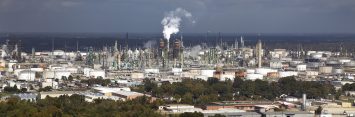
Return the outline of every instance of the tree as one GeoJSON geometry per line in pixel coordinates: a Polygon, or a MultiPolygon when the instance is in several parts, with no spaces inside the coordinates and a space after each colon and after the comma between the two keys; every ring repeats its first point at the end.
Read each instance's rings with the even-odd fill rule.
{"type": "Polygon", "coordinates": [[[225,115],[217,114],[213,115],[215,116],[209,116],[212,117],[227,117],[225,115]]]}
{"type": "Polygon", "coordinates": [[[21,88],[21,91],[22,93],[27,92],[27,88],[21,88]]]}
{"type": "Polygon", "coordinates": [[[179,117],[203,117],[204,115],[202,113],[198,112],[192,112],[194,113],[188,112],[187,112],[180,114],[179,117]]]}
{"type": "Polygon", "coordinates": [[[317,115],[320,115],[322,113],[323,109],[321,106],[317,106],[319,107],[315,110],[315,114],[317,115]]]}
{"type": "Polygon", "coordinates": [[[16,93],[20,91],[18,90],[16,85],[13,87],[6,86],[4,89],[5,92],[14,93],[16,93]]]}
{"type": "Polygon", "coordinates": [[[43,88],[41,88],[40,87],[39,92],[46,91],[51,91],[52,89],[52,87],[51,86],[47,86],[43,88]]]}
{"type": "Polygon", "coordinates": [[[68,79],[69,81],[73,81],[73,76],[69,75],[68,79]]]}
{"type": "Polygon", "coordinates": [[[61,78],[64,82],[65,80],[66,82],[67,78],[66,76],[62,76],[61,78]]]}

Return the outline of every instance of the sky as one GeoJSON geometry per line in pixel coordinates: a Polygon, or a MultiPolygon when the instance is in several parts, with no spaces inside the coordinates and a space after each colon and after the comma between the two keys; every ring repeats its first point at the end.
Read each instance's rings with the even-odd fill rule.
{"type": "Polygon", "coordinates": [[[162,31],[161,21],[168,12],[178,8],[182,8],[190,12],[197,23],[192,23],[185,20],[182,23],[181,32],[186,33],[218,32],[235,33],[355,33],[355,0],[0,0],[0,32],[133,32],[142,33],[147,32],[158,33],[162,31]]]}

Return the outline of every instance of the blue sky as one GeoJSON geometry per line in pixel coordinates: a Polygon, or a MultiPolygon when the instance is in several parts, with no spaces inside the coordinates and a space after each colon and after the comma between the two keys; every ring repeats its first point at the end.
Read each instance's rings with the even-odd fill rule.
{"type": "Polygon", "coordinates": [[[179,7],[191,12],[196,20],[195,25],[186,21],[182,23],[182,31],[190,33],[201,32],[208,32],[253,33],[355,33],[355,0],[0,0],[0,32],[139,32],[153,32],[158,33],[162,31],[161,21],[166,13],[179,7]]]}

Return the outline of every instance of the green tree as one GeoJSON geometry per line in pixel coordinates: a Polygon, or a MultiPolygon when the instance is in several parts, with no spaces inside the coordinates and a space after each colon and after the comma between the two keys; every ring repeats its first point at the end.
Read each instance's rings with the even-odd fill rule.
{"type": "Polygon", "coordinates": [[[73,76],[69,75],[68,79],[69,81],[73,81],[73,76]]]}
{"type": "Polygon", "coordinates": [[[179,117],[203,117],[204,115],[202,113],[198,112],[192,112],[194,113],[188,112],[187,112],[180,114],[179,117]]]}

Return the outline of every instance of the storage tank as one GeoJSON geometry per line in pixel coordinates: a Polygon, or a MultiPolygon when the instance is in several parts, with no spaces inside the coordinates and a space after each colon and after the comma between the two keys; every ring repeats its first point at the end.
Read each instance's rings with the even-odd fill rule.
{"type": "Polygon", "coordinates": [[[267,76],[267,73],[270,72],[277,72],[277,70],[270,69],[266,68],[257,68],[255,71],[255,73],[260,74],[266,76],[267,76]]]}
{"type": "Polygon", "coordinates": [[[312,53],[311,56],[311,58],[316,58],[317,59],[322,58],[323,54],[321,53],[312,53]]]}
{"type": "Polygon", "coordinates": [[[306,71],[306,76],[316,76],[320,73],[319,72],[315,71],[306,71]]]}
{"type": "Polygon", "coordinates": [[[308,56],[314,53],[316,53],[316,51],[307,51],[307,54],[308,56]]]}
{"type": "Polygon", "coordinates": [[[232,75],[221,75],[220,77],[220,81],[225,81],[229,79],[229,80],[233,81],[234,80],[234,76],[232,75]]]}
{"type": "Polygon", "coordinates": [[[351,60],[349,59],[339,59],[338,61],[342,64],[349,62],[351,62],[351,60]]]}
{"type": "Polygon", "coordinates": [[[267,77],[272,78],[279,78],[279,73],[277,72],[269,72],[267,75],[267,77]]]}
{"type": "Polygon", "coordinates": [[[307,65],[305,64],[300,64],[296,66],[297,71],[305,71],[307,69],[307,65]]]}
{"type": "Polygon", "coordinates": [[[297,76],[298,74],[298,72],[290,71],[282,71],[284,72],[279,72],[279,76],[280,78],[292,76],[297,76]]]}
{"type": "Polygon", "coordinates": [[[159,69],[145,69],[144,72],[147,73],[151,73],[155,74],[159,73],[159,69]]]}
{"type": "Polygon", "coordinates": [[[263,79],[263,75],[261,74],[247,74],[246,77],[247,80],[254,80],[259,79],[263,79]]]}
{"type": "Polygon", "coordinates": [[[194,79],[200,79],[206,81],[208,80],[208,77],[206,76],[201,75],[197,75],[192,78],[194,79]]]}
{"type": "Polygon", "coordinates": [[[353,61],[349,62],[344,63],[344,66],[350,67],[354,67],[355,66],[355,62],[353,61]]]}
{"type": "Polygon", "coordinates": [[[334,70],[333,68],[333,73],[336,74],[342,74],[343,73],[343,69],[339,68],[335,68],[334,70]]]}
{"type": "Polygon", "coordinates": [[[213,77],[214,76],[214,72],[217,70],[201,70],[201,75],[209,77],[213,77]]]}
{"type": "Polygon", "coordinates": [[[19,76],[19,73],[22,71],[29,70],[27,69],[18,69],[14,70],[14,75],[19,76]]]}
{"type": "Polygon", "coordinates": [[[101,70],[92,70],[91,72],[90,70],[89,77],[99,78],[98,77],[106,78],[105,75],[105,71],[101,70]]]}
{"type": "Polygon", "coordinates": [[[340,63],[340,62],[333,60],[329,60],[331,61],[327,61],[326,64],[330,66],[339,65],[340,63]]]}
{"type": "Polygon", "coordinates": [[[43,72],[43,78],[47,79],[52,78],[54,78],[54,72],[52,71],[47,70],[43,72]]]}
{"type": "Polygon", "coordinates": [[[255,73],[255,69],[247,69],[246,72],[248,74],[254,74],[255,73]]]}
{"type": "Polygon", "coordinates": [[[292,61],[290,62],[290,66],[297,66],[299,64],[303,63],[303,61],[296,60],[298,61],[292,61]]]}
{"type": "Polygon", "coordinates": [[[31,71],[39,72],[43,72],[45,70],[42,68],[30,68],[31,71]]]}
{"type": "Polygon", "coordinates": [[[54,56],[62,56],[66,53],[62,50],[54,50],[53,53],[54,56]]]}
{"type": "Polygon", "coordinates": [[[332,73],[332,67],[330,66],[323,66],[319,67],[319,72],[321,73],[328,74],[332,73]]]}
{"type": "Polygon", "coordinates": [[[175,73],[181,73],[182,72],[182,68],[172,68],[172,72],[175,73]]]}
{"type": "Polygon", "coordinates": [[[72,74],[68,71],[62,70],[55,70],[54,72],[53,70],[55,78],[61,79],[63,77],[69,78],[68,77],[72,74]]]}
{"type": "Polygon", "coordinates": [[[76,73],[78,73],[78,68],[72,67],[68,67],[64,69],[64,70],[68,71],[73,74],[76,73]]]}
{"type": "Polygon", "coordinates": [[[23,70],[25,71],[21,71],[18,76],[18,79],[21,80],[30,81],[34,81],[36,73],[35,71],[27,70],[23,70]]]}

